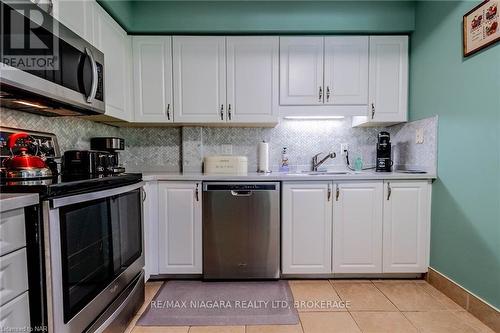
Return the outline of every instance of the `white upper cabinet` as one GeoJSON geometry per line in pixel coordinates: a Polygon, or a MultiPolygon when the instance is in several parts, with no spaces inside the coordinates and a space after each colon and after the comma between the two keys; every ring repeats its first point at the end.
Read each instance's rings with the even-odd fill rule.
{"type": "Polygon", "coordinates": [[[280,37],[280,105],[318,105],[323,104],[323,71],[324,41],[323,37],[280,37]]]}
{"type": "Polygon", "coordinates": [[[197,182],[159,182],[158,188],[159,198],[159,229],[159,263],[158,268],[160,274],[202,274],[202,222],[201,183],[197,182]]]}
{"type": "Polygon", "coordinates": [[[343,182],[334,184],[335,191],[333,227],[333,273],[382,273],[382,229],[383,187],[382,181],[374,182],[343,182]]]}
{"type": "Polygon", "coordinates": [[[408,36],[370,36],[369,74],[369,100],[368,115],[353,118],[353,126],[367,126],[388,125],[407,121],[408,107],[408,36]]]}
{"type": "Polygon", "coordinates": [[[228,122],[242,123],[277,122],[279,66],[279,37],[263,37],[241,36],[239,37],[227,37],[227,97],[226,118],[228,122]]]}
{"type": "Polygon", "coordinates": [[[325,37],[324,76],[324,104],[353,105],[357,104],[365,106],[368,102],[368,36],[343,36],[341,37],[325,37]]]}
{"type": "Polygon", "coordinates": [[[54,2],[53,15],[62,23],[78,35],[93,45],[93,18],[96,4],[94,0],[58,0],[54,2]]]}
{"type": "Polygon", "coordinates": [[[217,36],[174,36],[173,41],[173,68],[174,90],[174,116],[176,122],[187,123],[217,123],[226,122],[226,72],[225,49],[225,37],[217,36]]]}
{"type": "Polygon", "coordinates": [[[290,274],[331,273],[332,231],[332,182],[310,182],[299,183],[284,183],[282,190],[282,274],[290,274]]]}
{"type": "Polygon", "coordinates": [[[431,186],[428,181],[386,181],[384,188],[384,195],[383,248],[383,273],[424,273],[428,271],[429,259],[430,218],[431,186]]]}
{"type": "Polygon", "coordinates": [[[134,97],[134,122],[141,122],[152,123],[157,122],[166,123],[174,121],[173,110],[172,60],[172,38],[161,36],[156,37],[140,36],[133,36],[134,97]]]}
{"type": "Polygon", "coordinates": [[[118,120],[132,121],[132,50],[131,39],[127,34],[100,6],[95,5],[94,28],[94,44],[98,49],[104,53],[104,95],[106,107],[105,115],[110,116],[118,120]]]}

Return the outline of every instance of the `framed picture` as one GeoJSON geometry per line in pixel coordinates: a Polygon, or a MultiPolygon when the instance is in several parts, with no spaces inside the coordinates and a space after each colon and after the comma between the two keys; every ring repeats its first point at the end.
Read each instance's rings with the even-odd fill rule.
{"type": "Polygon", "coordinates": [[[488,46],[500,41],[500,0],[486,0],[474,8],[463,16],[463,52],[464,56],[468,56],[488,46]]]}

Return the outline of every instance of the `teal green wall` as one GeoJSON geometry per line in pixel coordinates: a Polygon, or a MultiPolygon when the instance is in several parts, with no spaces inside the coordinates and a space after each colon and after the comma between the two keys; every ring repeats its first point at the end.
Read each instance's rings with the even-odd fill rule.
{"type": "Polygon", "coordinates": [[[132,1],[98,0],[101,5],[131,34],[232,34],[323,33],[402,33],[414,31],[414,1],[223,1],[132,1]]]}
{"type": "Polygon", "coordinates": [[[449,277],[498,308],[500,307],[500,43],[467,58],[462,58],[462,43],[461,22],[463,14],[475,6],[478,2],[437,1],[433,2],[418,2],[416,6],[416,29],[411,39],[410,119],[418,119],[439,114],[438,157],[438,178],[433,187],[431,250],[431,266],[449,277]]]}

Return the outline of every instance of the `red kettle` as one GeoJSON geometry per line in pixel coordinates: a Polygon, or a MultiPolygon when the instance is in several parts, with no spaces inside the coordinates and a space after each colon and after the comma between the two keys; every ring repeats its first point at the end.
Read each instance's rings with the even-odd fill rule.
{"type": "Polygon", "coordinates": [[[16,146],[19,139],[26,139],[30,137],[26,132],[19,132],[10,136],[7,142],[7,146],[11,152],[11,157],[4,161],[4,165],[7,170],[7,177],[12,178],[46,177],[52,176],[51,170],[47,166],[45,160],[38,156],[28,154],[28,149],[26,145],[19,147],[20,153],[14,156],[13,149],[16,146]]]}

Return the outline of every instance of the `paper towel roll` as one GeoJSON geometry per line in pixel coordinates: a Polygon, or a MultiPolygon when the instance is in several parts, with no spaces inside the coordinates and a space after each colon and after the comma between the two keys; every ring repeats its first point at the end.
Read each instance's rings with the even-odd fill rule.
{"type": "Polygon", "coordinates": [[[258,144],[258,172],[268,172],[270,171],[269,166],[269,145],[267,142],[263,141],[258,144]]]}

